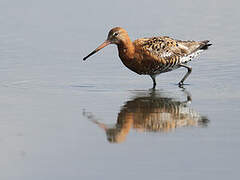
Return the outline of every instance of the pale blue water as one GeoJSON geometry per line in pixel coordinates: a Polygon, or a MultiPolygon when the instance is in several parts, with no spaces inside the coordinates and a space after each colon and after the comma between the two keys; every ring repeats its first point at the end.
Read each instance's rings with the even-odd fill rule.
{"type": "Polygon", "coordinates": [[[226,1],[166,1],[162,2],[150,1],[64,1],[7,1],[1,0],[0,5],[0,72],[1,76],[0,91],[0,160],[0,179],[8,180],[19,179],[23,180],[82,179],[185,179],[237,179],[239,175],[240,130],[239,111],[240,106],[239,61],[238,55],[240,45],[239,30],[239,2],[234,0],[226,1]],[[186,81],[186,91],[191,94],[192,103],[187,102],[187,94],[175,85],[186,71],[181,69],[158,76],[156,96],[152,95],[149,89],[152,85],[151,78],[135,74],[122,65],[115,46],[110,46],[83,62],[82,58],[105,40],[108,32],[113,26],[122,26],[127,30],[132,39],[157,35],[167,35],[178,39],[211,40],[213,46],[190,64],[194,71],[186,81]],[[91,120],[97,121],[101,125],[110,128],[109,135],[91,120]],[[181,109],[185,112],[174,116],[173,110],[181,109]],[[120,143],[109,143],[118,138],[120,143]],[[203,116],[208,121],[198,121],[203,116]],[[191,113],[195,114],[198,118],[192,118],[191,113]]]}

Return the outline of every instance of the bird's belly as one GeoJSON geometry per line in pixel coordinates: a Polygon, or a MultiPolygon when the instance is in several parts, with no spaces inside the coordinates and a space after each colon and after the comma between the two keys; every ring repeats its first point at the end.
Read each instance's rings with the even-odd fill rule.
{"type": "Polygon", "coordinates": [[[167,66],[163,66],[158,69],[157,69],[152,73],[155,75],[156,75],[167,72],[177,69],[181,66],[177,65],[169,67],[166,65],[167,66]]]}
{"type": "Polygon", "coordinates": [[[123,63],[127,68],[136,73],[140,75],[143,74],[144,74],[143,68],[138,65],[139,64],[131,63],[124,63],[123,61],[123,63]]]}
{"type": "Polygon", "coordinates": [[[142,64],[137,61],[138,60],[132,59],[125,59],[120,57],[123,64],[129,69],[134,72],[138,74],[140,74],[140,75],[145,73],[144,66],[140,65],[142,64]]]}
{"type": "Polygon", "coordinates": [[[180,67],[181,66],[177,65],[172,66],[169,64],[163,65],[165,64],[160,64],[148,62],[143,62],[129,61],[122,61],[125,66],[132,71],[140,75],[155,75],[171,71],[176,69],[180,67]]]}

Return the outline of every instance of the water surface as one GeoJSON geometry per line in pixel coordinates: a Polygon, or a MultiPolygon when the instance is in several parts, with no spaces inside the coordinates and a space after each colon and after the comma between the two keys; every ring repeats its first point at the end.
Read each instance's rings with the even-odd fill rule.
{"type": "Polygon", "coordinates": [[[163,1],[96,1],[27,1],[9,1],[1,0],[0,5],[0,55],[1,61],[0,72],[1,76],[0,91],[0,114],[2,118],[0,122],[0,166],[1,170],[0,179],[10,180],[15,179],[29,180],[56,179],[160,179],[235,179],[239,176],[240,126],[239,116],[240,100],[239,67],[238,53],[240,45],[239,30],[239,2],[234,0],[226,1],[163,1]],[[158,76],[156,93],[151,91],[152,82],[150,77],[135,74],[124,67],[118,57],[116,46],[110,46],[83,62],[82,58],[105,40],[109,29],[115,26],[121,26],[128,30],[131,39],[156,35],[166,35],[179,39],[210,40],[213,46],[190,64],[194,70],[186,82],[185,91],[176,85],[186,71],[181,69],[158,76]]]}

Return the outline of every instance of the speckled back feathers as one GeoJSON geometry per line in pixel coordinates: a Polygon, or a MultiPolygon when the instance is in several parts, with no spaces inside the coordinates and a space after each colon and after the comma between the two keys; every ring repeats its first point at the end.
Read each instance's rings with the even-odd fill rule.
{"type": "Polygon", "coordinates": [[[147,72],[150,74],[158,74],[164,72],[170,71],[179,67],[179,64],[186,63],[196,56],[204,49],[201,48],[209,46],[208,41],[186,41],[176,40],[171,38],[167,36],[159,36],[161,37],[144,38],[138,39],[133,42],[136,48],[137,49],[141,49],[141,53],[143,53],[147,56],[149,56],[157,62],[155,68],[152,68],[151,72],[147,72]]]}

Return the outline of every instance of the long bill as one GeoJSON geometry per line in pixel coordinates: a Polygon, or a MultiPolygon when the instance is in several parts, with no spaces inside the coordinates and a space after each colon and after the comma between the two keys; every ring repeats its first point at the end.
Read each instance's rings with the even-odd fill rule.
{"type": "Polygon", "coordinates": [[[89,57],[97,52],[106,46],[110,44],[110,41],[107,40],[105,41],[93,51],[88,55],[82,59],[85,61],[88,57],[89,57]]]}

